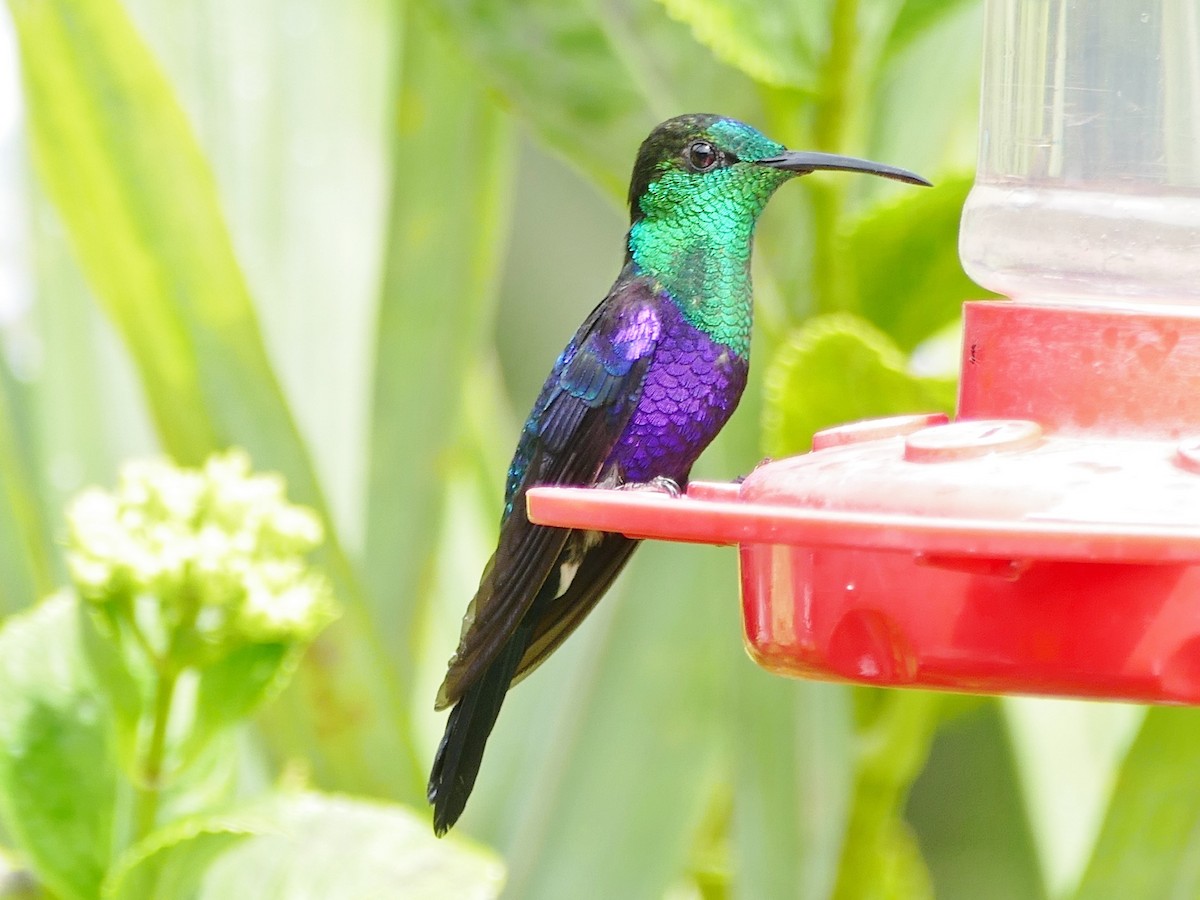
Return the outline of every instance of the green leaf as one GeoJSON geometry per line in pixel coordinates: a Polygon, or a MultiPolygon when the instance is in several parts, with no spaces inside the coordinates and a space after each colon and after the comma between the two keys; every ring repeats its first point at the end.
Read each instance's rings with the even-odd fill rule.
{"type": "Polygon", "coordinates": [[[391,677],[407,687],[411,681],[420,612],[439,532],[448,461],[460,434],[465,377],[472,361],[487,353],[492,312],[501,272],[513,157],[512,127],[457,51],[416,12],[409,13],[396,94],[397,115],[392,138],[392,196],[383,282],[378,318],[368,492],[367,579],[371,589],[373,626],[385,648],[391,677]],[[413,177],[414,161],[433,161],[417,179],[413,177]]]}
{"type": "MultiPolygon", "coordinates": [[[[89,484],[108,484],[124,458],[160,452],[130,359],[93,298],[76,263],[61,221],[34,179],[29,186],[33,271],[38,299],[30,313],[31,337],[44,355],[26,383],[14,404],[18,419],[28,416],[33,455],[30,462],[52,534],[61,527],[61,511],[68,498],[89,484]]],[[[66,569],[60,548],[51,543],[51,553],[56,566],[55,588],[65,582],[66,569]]]]}
{"type": "Polygon", "coordinates": [[[299,663],[303,649],[294,645],[279,643],[257,643],[241,647],[200,672],[196,691],[193,722],[180,751],[181,765],[187,765],[210,741],[244,720],[285,686],[299,663]]]}
{"type": "MultiPolygon", "coordinates": [[[[858,102],[867,139],[863,150],[867,156],[911,168],[927,176],[940,186],[944,174],[973,172],[978,141],[978,112],[983,20],[983,4],[957,0],[907,0],[882,50],[882,56],[858,102]]],[[[951,245],[956,244],[957,221],[945,237],[951,245]]]]}
{"type": "Polygon", "coordinates": [[[35,474],[34,450],[25,392],[10,371],[5,360],[0,355],[0,533],[9,536],[0,543],[0,611],[11,612],[26,606],[53,590],[56,580],[49,529],[35,474]]]}
{"type": "Polygon", "coordinates": [[[833,2],[778,3],[767,0],[660,0],[671,16],[689,25],[696,40],[709,48],[720,59],[744,72],[759,82],[778,87],[789,87],[811,93],[815,90],[822,54],[828,41],[828,23],[833,2]]]}
{"type": "Polygon", "coordinates": [[[237,815],[187,821],[163,829],[132,850],[106,887],[105,898],[118,900],[162,897],[221,900],[231,897],[285,897],[291,900],[333,900],[393,896],[400,892],[405,898],[482,898],[498,896],[503,878],[503,866],[493,854],[455,835],[438,841],[425,820],[402,807],[315,793],[282,796],[237,815]]]}
{"type": "Polygon", "coordinates": [[[1078,885],[1094,848],[1113,793],[1119,769],[1145,718],[1146,707],[1129,704],[1016,696],[1003,698],[1001,704],[1008,727],[1008,744],[1018,765],[1019,782],[1048,895],[1063,898],[1078,885]]]}
{"type": "Polygon", "coordinates": [[[98,296],[125,339],[141,371],[148,400],[168,448],[180,462],[198,463],[209,450],[230,442],[230,432],[216,407],[236,411],[239,375],[246,398],[276,388],[268,372],[246,290],[223,224],[210,172],[168,85],[128,20],[111,0],[75,2],[10,2],[19,41],[34,160],[41,179],[68,228],[74,250],[98,296]],[[228,393],[221,405],[210,401],[219,393],[228,393]]]}
{"type": "Polygon", "coordinates": [[[782,678],[750,666],[738,666],[739,702],[731,717],[735,795],[734,832],[738,896],[828,898],[832,892],[849,813],[854,771],[854,740],[850,688],[843,686],[782,678]]]}
{"type": "Polygon", "coordinates": [[[122,652],[121,644],[110,633],[106,633],[95,607],[89,604],[75,603],[81,649],[96,680],[98,689],[107,699],[119,760],[126,771],[134,771],[139,729],[144,710],[149,705],[153,690],[153,674],[148,664],[138,667],[130,667],[130,661],[122,652]]]}
{"type": "Polygon", "coordinates": [[[654,0],[636,0],[619,8],[580,0],[428,0],[427,9],[453,33],[477,68],[476,73],[503,96],[533,132],[617,200],[625,197],[634,153],[656,122],[675,114],[712,110],[751,119],[758,117],[754,83],[737,71],[715,63],[707,50],[690,39],[685,26],[671,20],[654,0]]]}
{"type": "MultiPolygon", "coordinates": [[[[271,644],[247,646],[200,673],[189,669],[182,680],[187,688],[175,691],[176,727],[168,729],[161,821],[227,801],[237,783],[237,767],[244,760],[239,756],[234,728],[283,685],[294,670],[301,650],[271,644]]],[[[153,668],[140,652],[132,653],[104,632],[94,606],[78,608],[81,648],[108,704],[120,766],[130,779],[136,780],[140,765],[139,750],[144,750],[147,725],[151,718],[156,680],[153,668]]]]}
{"type": "Polygon", "coordinates": [[[943,704],[969,702],[967,711],[945,722],[939,729],[924,770],[913,785],[905,810],[917,837],[938,897],[969,897],[973,900],[1006,900],[1017,897],[1038,900],[1048,896],[1038,868],[1038,857],[1018,778],[1020,762],[1007,739],[999,703],[993,698],[943,695],[943,704]]]}
{"type": "Polygon", "coordinates": [[[962,270],[957,251],[957,230],[963,204],[973,181],[968,177],[947,178],[932,189],[911,191],[898,196],[895,202],[876,209],[856,224],[845,245],[858,298],[857,309],[878,328],[887,333],[902,350],[909,351],[921,341],[961,315],[962,302],[993,295],[973,283],[962,270]]]}
{"type": "Polygon", "coordinates": [[[444,0],[429,4],[430,11],[451,28],[467,50],[469,57],[482,62],[485,75],[531,122],[546,142],[566,152],[613,193],[621,194],[627,181],[629,154],[656,120],[647,106],[640,87],[610,35],[586,3],[575,0],[444,0]]]}
{"type": "MultiPolygon", "coordinates": [[[[162,442],[179,463],[194,463],[236,441],[250,451],[257,468],[279,470],[288,479],[289,494],[329,517],[312,465],[267,357],[245,282],[226,231],[210,169],[167,82],[120,6],[113,0],[9,0],[18,35],[35,165],[63,220],[87,278],[132,353],[162,442]]],[[[314,753],[337,760],[342,773],[396,793],[415,793],[418,781],[407,740],[406,712],[376,650],[354,573],[331,533],[323,557],[348,614],[318,640],[318,650],[308,655],[300,687],[319,694],[319,700],[293,701],[291,708],[314,753]]]]}
{"type": "Polygon", "coordinates": [[[102,886],[104,900],[140,900],[152,898],[179,899],[200,896],[201,887],[210,865],[223,853],[250,837],[279,830],[273,818],[258,809],[249,812],[212,815],[177,820],[152,833],[123,854],[102,886]]]}
{"type": "Polygon", "coordinates": [[[95,898],[109,862],[113,841],[113,823],[118,777],[109,713],[87,666],[80,641],[75,600],[59,594],[30,611],[9,620],[0,632],[0,809],[7,829],[26,855],[40,878],[62,897],[95,898]]]}
{"type": "Polygon", "coordinates": [[[901,6],[889,32],[884,52],[885,59],[896,55],[937,26],[944,18],[957,11],[968,0],[905,0],[901,6]]]}
{"type": "Polygon", "coordinates": [[[903,356],[887,336],[859,318],[842,313],[813,318],[795,331],[772,361],[765,380],[764,443],[767,452],[777,457],[808,450],[814,432],[829,426],[870,417],[953,410],[955,395],[954,380],[918,377],[909,373],[903,356]]]}
{"type": "Polygon", "coordinates": [[[1200,768],[1196,761],[1196,748],[1200,746],[1200,709],[1155,708],[1149,711],[1120,771],[1112,799],[1089,865],[1076,895],[1077,899],[1141,897],[1184,898],[1200,895],[1200,768]]]}
{"type": "Polygon", "coordinates": [[[924,767],[942,713],[943,695],[927,692],[861,689],[856,694],[860,706],[859,748],[852,803],[834,898],[880,897],[901,900],[932,896],[932,882],[914,835],[902,816],[910,787],[924,767]]]}

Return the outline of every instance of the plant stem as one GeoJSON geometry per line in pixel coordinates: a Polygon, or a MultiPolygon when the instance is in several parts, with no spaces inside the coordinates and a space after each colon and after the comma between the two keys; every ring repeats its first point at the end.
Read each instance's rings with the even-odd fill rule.
{"type": "Polygon", "coordinates": [[[858,737],[860,744],[851,807],[834,895],[837,900],[885,896],[927,896],[929,875],[903,817],[904,805],[912,785],[924,767],[946,704],[944,696],[932,692],[912,691],[883,695],[870,722],[859,725],[858,737]]]}
{"type": "Polygon", "coordinates": [[[181,671],[181,650],[193,639],[193,630],[200,607],[199,598],[186,588],[180,598],[182,609],[172,628],[166,651],[160,656],[155,654],[137,624],[136,617],[131,617],[136,637],[143,642],[143,648],[149,655],[157,675],[153,705],[150,740],[138,764],[134,818],[134,842],[143,839],[155,828],[162,789],[167,734],[175,692],[181,671]]]}
{"type": "Polygon", "coordinates": [[[858,26],[858,0],[837,0],[831,13],[829,49],[822,66],[820,81],[820,92],[813,129],[818,148],[833,151],[839,150],[848,124],[849,101],[859,43],[858,26]]]}
{"type": "MultiPolygon", "coordinates": [[[[836,0],[831,16],[829,49],[821,69],[819,99],[813,124],[813,136],[818,149],[834,152],[846,152],[844,145],[848,122],[848,101],[851,91],[858,47],[858,0],[836,0]]],[[[852,295],[843,276],[838,242],[843,216],[844,183],[831,180],[812,185],[813,249],[812,293],[818,313],[848,309],[852,304],[852,295]]]]}
{"type": "Polygon", "coordinates": [[[167,732],[172,704],[179,674],[177,670],[169,664],[160,674],[156,684],[151,735],[146,751],[138,767],[138,780],[134,816],[134,841],[141,840],[153,830],[156,822],[161,791],[167,732]]]}
{"type": "Polygon", "coordinates": [[[138,622],[134,610],[134,602],[128,598],[123,601],[122,611],[129,630],[138,648],[144,655],[146,659],[152,662],[156,672],[161,672],[165,662],[160,659],[138,622]]]}

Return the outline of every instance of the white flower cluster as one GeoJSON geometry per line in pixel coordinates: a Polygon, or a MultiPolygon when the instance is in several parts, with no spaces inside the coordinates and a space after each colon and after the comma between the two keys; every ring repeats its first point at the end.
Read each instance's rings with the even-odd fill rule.
{"type": "Polygon", "coordinates": [[[333,602],[327,580],[307,566],[303,556],[324,539],[320,522],[312,510],[286,502],[284,480],[276,474],[251,474],[248,456],[237,450],[210,457],[200,470],[181,469],[164,460],[134,461],[123,466],[115,493],[93,488],[83,491],[68,508],[70,573],[80,595],[95,603],[152,598],[164,605],[198,604],[194,626],[209,640],[271,641],[312,638],[333,616],[333,602]]]}

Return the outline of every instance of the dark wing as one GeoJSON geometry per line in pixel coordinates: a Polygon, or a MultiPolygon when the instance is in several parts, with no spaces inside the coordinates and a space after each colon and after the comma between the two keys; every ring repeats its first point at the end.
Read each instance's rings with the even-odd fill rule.
{"type": "Polygon", "coordinates": [[[616,534],[604,534],[598,545],[588,550],[567,590],[547,604],[544,611],[534,610],[530,617],[533,621],[533,629],[529,643],[517,666],[512,684],[521,681],[550,656],[587,616],[620,572],[641,541],[616,534]]]}
{"type": "Polygon", "coordinates": [[[665,302],[645,279],[621,277],[608,297],[589,316],[555,365],[528,420],[510,468],[505,510],[498,545],[466,614],[459,646],[437,697],[437,709],[451,705],[478,678],[512,636],[555,567],[571,530],[530,524],[525,511],[525,492],[535,484],[594,484],[639,399],[645,371],[655,351],[661,331],[660,303],[665,302]]]}

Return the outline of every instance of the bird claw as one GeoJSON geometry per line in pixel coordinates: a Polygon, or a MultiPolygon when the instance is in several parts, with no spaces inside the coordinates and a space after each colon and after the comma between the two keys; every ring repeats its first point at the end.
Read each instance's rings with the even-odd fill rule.
{"type": "Polygon", "coordinates": [[[671,478],[664,476],[656,476],[646,482],[629,482],[618,485],[616,490],[641,491],[646,491],[665,494],[674,499],[679,498],[683,493],[680,485],[671,478]]]}

